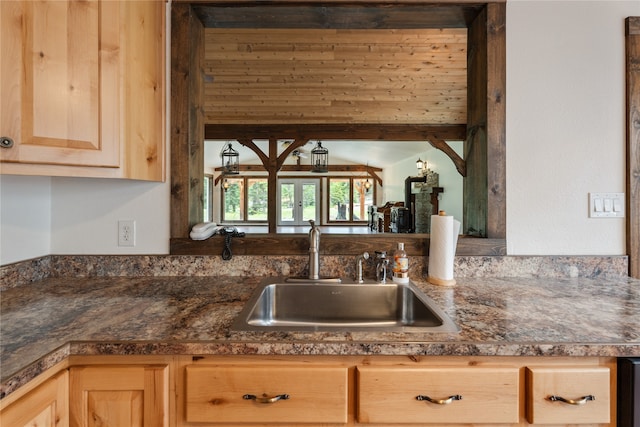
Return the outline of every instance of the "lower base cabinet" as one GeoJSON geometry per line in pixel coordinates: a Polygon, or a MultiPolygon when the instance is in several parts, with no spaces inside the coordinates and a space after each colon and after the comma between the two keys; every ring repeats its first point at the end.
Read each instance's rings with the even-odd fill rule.
{"type": "Polygon", "coordinates": [[[567,426],[614,427],[616,423],[616,359],[591,357],[493,357],[365,356],[231,356],[73,356],[60,368],[54,368],[0,401],[0,426],[5,427],[243,427],[289,426],[322,427],[333,426],[410,427],[427,426],[567,426]]]}
{"type": "Polygon", "coordinates": [[[510,423],[519,423],[519,388],[520,376],[518,367],[491,368],[475,367],[429,367],[421,368],[399,367],[365,367],[357,367],[358,380],[357,395],[357,418],[360,423],[510,423]]]}
{"type": "Polygon", "coordinates": [[[541,425],[568,426],[615,427],[615,397],[615,358],[464,357],[376,356],[367,357],[345,356],[198,356],[179,358],[176,365],[177,427],[211,427],[235,425],[244,427],[285,426],[325,427],[329,425],[385,427],[400,426],[414,427],[421,426],[504,426],[519,427],[541,425]],[[555,401],[551,396],[560,396],[568,401],[581,402],[576,404],[555,401]],[[592,400],[580,400],[585,396],[593,396],[592,400]]]}
{"type": "Polygon", "coordinates": [[[69,409],[68,405],[69,399],[68,390],[68,371],[64,370],[51,378],[47,379],[45,382],[26,394],[17,401],[2,409],[0,413],[0,425],[4,427],[69,427],[69,422],[68,415],[69,409]]]}
{"type": "Polygon", "coordinates": [[[610,393],[611,375],[610,369],[606,367],[567,367],[527,366],[526,371],[527,388],[526,392],[527,406],[527,421],[532,424],[601,423],[608,423],[612,420],[610,408],[612,400],[610,393]]]}
{"type": "Polygon", "coordinates": [[[189,366],[185,368],[186,385],[185,389],[186,413],[186,422],[196,422],[235,423],[239,422],[304,423],[347,423],[348,383],[348,371],[346,367],[336,366],[315,367],[311,366],[253,366],[189,366]]]}
{"type": "Polygon", "coordinates": [[[169,427],[168,398],[168,364],[158,366],[79,366],[70,368],[70,427],[169,427]]]}

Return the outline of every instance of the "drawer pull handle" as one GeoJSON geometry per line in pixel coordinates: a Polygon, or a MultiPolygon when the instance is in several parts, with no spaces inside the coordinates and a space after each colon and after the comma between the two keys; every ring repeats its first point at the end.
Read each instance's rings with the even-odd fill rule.
{"type": "Polygon", "coordinates": [[[291,397],[287,394],[280,394],[275,396],[269,397],[265,394],[261,397],[257,397],[256,395],[248,394],[243,395],[243,399],[248,400],[253,400],[259,403],[268,404],[274,403],[280,400],[286,400],[291,397]]]}
{"type": "Polygon", "coordinates": [[[417,397],[416,395],[416,400],[421,401],[427,401],[436,404],[441,405],[445,405],[450,404],[454,401],[458,400],[462,400],[462,396],[460,395],[452,395],[445,399],[434,399],[428,396],[422,395],[418,395],[417,397]]]}
{"type": "Polygon", "coordinates": [[[580,398],[581,399],[574,400],[570,399],[566,399],[560,396],[552,395],[547,398],[551,401],[558,401],[573,405],[582,405],[586,403],[588,401],[593,401],[595,400],[595,396],[591,395],[587,395],[580,398]]]}

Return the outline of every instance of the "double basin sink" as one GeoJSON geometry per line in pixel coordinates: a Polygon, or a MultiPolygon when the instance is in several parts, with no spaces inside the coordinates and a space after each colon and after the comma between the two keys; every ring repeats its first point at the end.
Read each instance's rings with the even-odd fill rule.
{"type": "Polygon", "coordinates": [[[231,329],[237,331],[361,331],[384,332],[439,332],[454,333],[460,331],[452,321],[434,302],[412,283],[406,284],[365,282],[361,284],[357,283],[347,283],[336,280],[296,280],[292,283],[285,280],[275,280],[271,279],[263,282],[254,292],[233,324],[231,329]]]}

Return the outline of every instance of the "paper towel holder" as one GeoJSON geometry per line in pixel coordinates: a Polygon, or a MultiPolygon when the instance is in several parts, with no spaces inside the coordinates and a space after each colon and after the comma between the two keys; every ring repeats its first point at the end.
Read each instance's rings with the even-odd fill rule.
{"type": "MultiPolygon", "coordinates": [[[[432,284],[440,286],[456,286],[456,281],[453,275],[453,271],[451,271],[451,278],[439,277],[435,277],[430,272],[427,276],[427,281],[432,284]]],[[[437,216],[440,217],[446,216],[446,211],[440,209],[437,216]]],[[[431,256],[431,251],[433,247],[431,241],[430,248],[430,258],[431,256]]],[[[454,251],[453,255],[455,258],[455,248],[456,242],[454,242],[454,251]]],[[[431,270],[431,262],[428,269],[431,270]]],[[[449,276],[448,274],[444,276],[449,276]]],[[[450,266],[453,268],[453,265],[450,266]]]]}

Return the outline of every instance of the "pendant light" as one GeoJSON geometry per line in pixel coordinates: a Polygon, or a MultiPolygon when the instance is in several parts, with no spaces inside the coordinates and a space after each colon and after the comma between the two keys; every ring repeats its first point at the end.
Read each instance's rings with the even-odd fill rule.
{"type": "Polygon", "coordinates": [[[321,141],[317,141],[317,146],[311,150],[311,165],[312,167],[311,172],[318,173],[324,173],[328,172],[328,150],[321,145],[321,141]]]}
{"type": "Polygon", "coordinates": [[[222,171],[223,175],[235,175],[239,174],[239,153],[232,148],[232,144],[230,142],[223,150],[221,154],[222,164],[222,171]]]}

